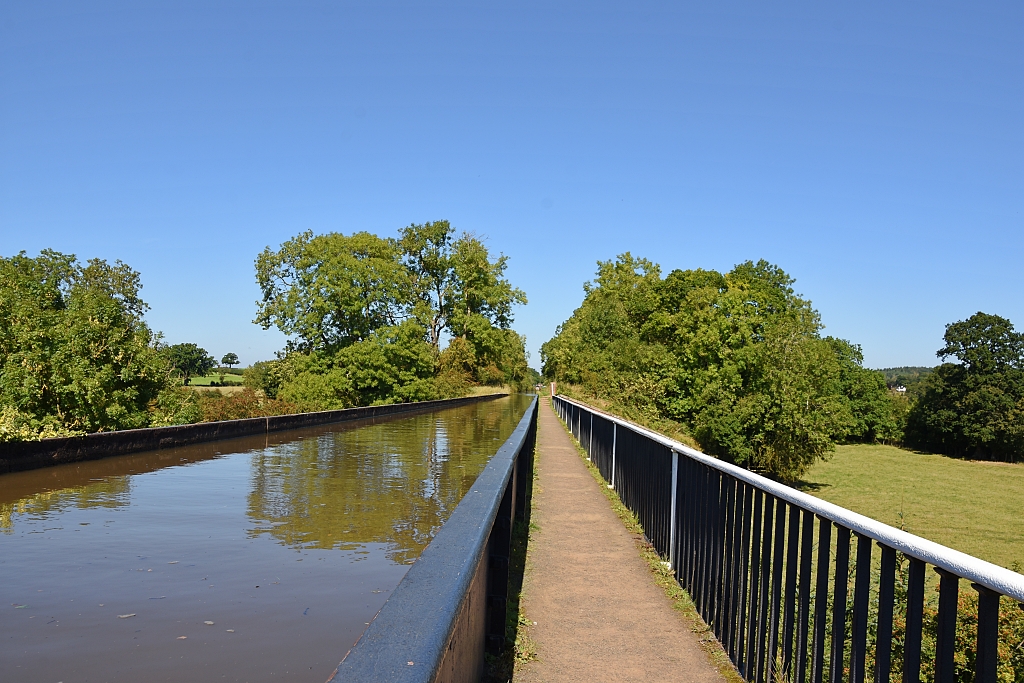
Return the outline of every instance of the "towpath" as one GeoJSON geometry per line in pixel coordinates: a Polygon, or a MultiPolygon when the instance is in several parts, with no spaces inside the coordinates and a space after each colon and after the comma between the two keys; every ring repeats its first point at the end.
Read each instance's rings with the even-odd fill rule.
{"type": "Polygon", "coordinates": [[[524,614],[537,624],[527,629],[540,659],[526,664],[515,676],[516,683],[558,683],[616,681],[675,681],[685,683],[719,683],[725,679],[713,667],[685,619],[675,611],[638,553],[634,538],[617,517],[552,410],[546,396],[539,407],[537,470],[531,519],[540,529],[532,531],[522,603],[524,614]]]}

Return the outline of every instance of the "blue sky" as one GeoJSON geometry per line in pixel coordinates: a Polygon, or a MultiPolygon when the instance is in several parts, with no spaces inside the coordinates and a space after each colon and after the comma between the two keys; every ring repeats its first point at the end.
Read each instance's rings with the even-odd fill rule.
{"type": "Polygon", "coordinates": [[[743,260],[764,258],[787,270],[821,313],[827,332],[863,345],[867,366],[934,364],[945,324],[984,310],[1024,325],[1022,209],[1024,202],[1024,5],[947,3],[768,4],[760,3],[384,3],[369,3],[15,3],[0,3],[0,256],[46,248],[128,263],[142,273],[150,323],[171,342],[194,341],[218,356],[234,350],[245,363],[272,357],[284,338],[255,326],[254,256],[304,230],[393,234],[404,225],[443,218],[487,238],[490,249],[510,256],[509,277],[530,297],[516,321],[539,368],[539,346],[579,304],[596,262],[628,250],[671,268],[728,268],[743,260]]]}

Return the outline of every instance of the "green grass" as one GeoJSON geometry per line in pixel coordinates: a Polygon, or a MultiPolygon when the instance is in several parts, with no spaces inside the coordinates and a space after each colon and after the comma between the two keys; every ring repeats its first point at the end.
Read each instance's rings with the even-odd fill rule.
{"type": "Polygon", "coordinates": [[[957,460],[939,455],[917,453],[889,446],[867,445],[839,446],[831,460],[814,464],[799,487],[809,493],[882,522],[999,565],[1020,571],[1024,561],[1024,535],[1022,529],[1024,506],[1024,465],[957,460]]]}
{"type": "MultiPolygon", "coordinates": [[[[190,384],[194,386],[210,386],[212,382],[221,382],[221,373],[215,371],[208,375],[200,377],[191,377],[190,384]]],[[[243,380],[239,371],[229,372],[225,370],[224,375],[224,382],[230,385],[236,383],[241,386],[243,380]]]]}

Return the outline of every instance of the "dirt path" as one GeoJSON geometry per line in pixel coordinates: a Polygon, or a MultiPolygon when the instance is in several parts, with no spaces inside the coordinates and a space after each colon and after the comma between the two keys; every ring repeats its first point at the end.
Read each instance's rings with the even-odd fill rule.
{"type": "Polygon", "coordinates": [[[539,415],[538,456],[532,519],[540,527],[531,534],[528,566],[522,604],[526,617],[538,623],[529,630],[540,660],[526,664],[514,677],[517,682],[681,681],[717,683],[724,680],[708,661],[692,632],[657,585],[637,551],[634,540],[612,510],[552,410],[549,399],[543,397],[539,415]]]}

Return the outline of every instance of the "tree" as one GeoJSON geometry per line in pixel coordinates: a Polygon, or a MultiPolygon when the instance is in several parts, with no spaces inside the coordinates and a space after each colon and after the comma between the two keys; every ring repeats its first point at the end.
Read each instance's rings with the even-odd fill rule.
{"type": "Polygon", "coordinates": [[[941,360],[952,358],[959,362],[945,362],[926,378],[924,391],[912,408],[908,417],[907,438],[909,444],[924,449],[953,455],[989,459],[1018,460],[1024,457],[1024,335],[1017,333],[1009,319],[979,312],[965,320],[947,325],[944,337],[945,344],[936,354],[941,360]]]}
{"type": "Polygon", "coordinates": [[[202,377],[209,373],[215,366],[215,359],[205,350],[192,343],[181,343],[165,347],[163,351],[172,369],[183,381],[186,386],[193,377],[202,377]]]}
{"type": "Polygon", "coordinates": [[[471,338],[474,329],[493,328],[508,329],[513,319],[512,306],[527,303],[525,292],[512,286],[504,276],[508,259],[503,255],[492,261],[486,247],[480,239],[470,234],[456,235],[448,221],[435,221],[419,225],[413,224],[401,230],[400,241],[403,261],[408,271],[412,289],[409,311],[427,330],[429,341],[439,352],[444,331],[453,337],[471,338]]]}
{"type": "Polygon", "coordinates": [[[265,329],[275,326],[291,338],[290,348],[304,352],[319,350],[334,351],[368,338],[377,329],[398,324],[407,317],[410,285],[408,275],[400,260],[397,242],[364,232],[348,236],[337,233],[315,236],[309,230],[284,243],[276,252],[267,247],[256,260],[257,280],[263,294],[255,321],[265,329]]]}
{"type": "Polygon", "coordinates": [[[221,362],[222,365],[226,365],[230,368],[234,365],[238,364],[239,360],[237,354],[233,353],[227,353],[222,357],[221,362]]]}
{"type": "Polygon", "coordinates": [[[433,381],[437,362],[432,347],[425,341],[423,328],[414,321],[407,321],[401,325],[380,329],[365,339],[332,353],[317,351],[308,354],[292,353],[280,362],[281,383],[275,398],[295,404],[306,410],[324,410],[438,398],[433,381]]]}
{"type": "MultiPolygon", "coordinates": [[[[523,339],[511,331],[513,305],[527,302],[524,294],[506,280],[507,257],[492,259],[484,243],[473,235],[456,233],[446,220],[404,227],[397,239],[383,238],[367,233],[314,235],[308,231],[284,243],[277,252],[267,247],[257,259],[257,279],[263,293],[256,321],[265,328],[274,325],[291,338],[268,390],[304,407],[334,407],[452,395],[474,383],[521,383],[527,365],[523,339]],[[457,346],[447,356],[441,353],[445,339],[457,346]]],[[[253,372],[247,381],[258,386],[270,377],[253,372]]]]}
{"type": "Polygon", "coordinates": [[[0,405],[4,410],[4,422],[21,425],[17,434],[43,436],[144,427],[149,423],[148,406],[167,385],[167,363],[156,348],[157,339],[142,319],[148,305],[139,297],[140,275],[125,264],[94,259],[83,265],[73,256],[45,249],[35,259],[22,252],[12,258],[0,258],[0,405]]]}
{"type": "Polygon", "coordinates": [[[827,337],[826,341],[831,345],[839,364],[839,388],[849,405],[852,422],[846,438],[851,441],[868,442],[900,442],[903,436],[905,417],[904,399],[890,391],[883,372],[863,368],[863,356],[860,346],[841,339],[827,337]]]}
{"type": "Polygon", "coordinates": [[[742,263],[726,274],[708,270],[675,270],[662,279],[658,265],[625,253],[613,261],[599,262],[596,281],[586,284],[584,302],[541,349],[545,377],[581,386],[584,392],[608,402],[628,415],[654,423],[671,420],[687,429],[706,452],[781,479],[794,479],[817,458],[826,457],[852,427],[851,403],[843,393],[841,359],[829,341],[821,338],[818,313],[792,289],[794,280],[781,269],[764,261],[742,263]]]}

